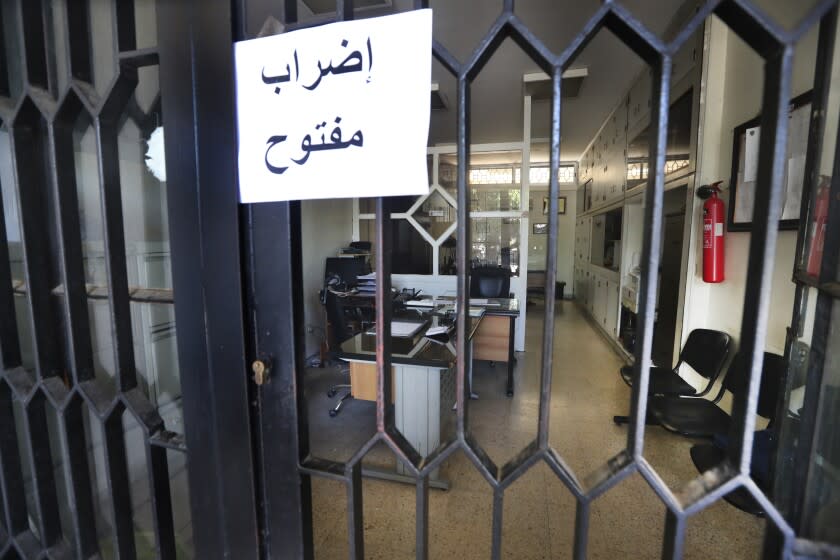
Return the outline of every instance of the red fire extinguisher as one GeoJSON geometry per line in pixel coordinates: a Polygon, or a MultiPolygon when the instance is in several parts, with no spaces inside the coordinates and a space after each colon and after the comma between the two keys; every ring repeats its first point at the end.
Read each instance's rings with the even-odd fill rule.
{"type": "Polygon", "coordinates": [[[724,267],[725,257],[724,232],[725,210],[724,202],[718,197],[720,181],[707,186],[704,193],[699,194],[708,196],[704,204],[703,257],[703,280],[708,283],[721,283],[724,279],[724,267]]]}
{"type": "Polygon", "coordinates": [[[823,175],[817,191],[813,219],[811,223],[811,239],[809,249],[809,255],[807,265],[807,274],[814,277],[819,277],[820,272],[824,248],[829,205],[829,177],[823,175]]]}

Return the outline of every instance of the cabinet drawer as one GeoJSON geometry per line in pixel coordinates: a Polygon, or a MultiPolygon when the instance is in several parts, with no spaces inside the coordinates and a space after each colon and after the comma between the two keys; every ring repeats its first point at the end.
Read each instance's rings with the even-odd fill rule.
{"type": "Polygon", "coordinates": [[[511,321],[509,317],[501,316],[485,316],[482,320],[473,338],[473,359],[506,362],[509,360],[510,326],[511,321]]]}
{"type": "MultiPolygon", "coordinates": [[[[359,400],[376,401],[377,397],[377,372],[375,363],[350,362],[350,369],[351,391],[353,398],[359,400]]],[[[392,370],[392,396],[391,401],[395,403],[395,384],[393,381],[393,367],[392,370]]]]}

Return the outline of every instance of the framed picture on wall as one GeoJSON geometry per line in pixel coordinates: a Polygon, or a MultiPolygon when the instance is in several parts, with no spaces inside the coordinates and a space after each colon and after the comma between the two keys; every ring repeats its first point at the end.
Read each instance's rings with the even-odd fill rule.
{"type": "MultiPolygon", "coordinates": [[[[752,230],[753,212],[757,182],[758,155],[760,139],[760,116],[738,125],[734,130],[732,166],[730,182],[730,194],[727,230],[740,232],[752,230]]],[[[802,193],[805,181],[805,162],[811,114],[811,90],[795,98],[791,101],[789,113],[787,154],[784,162],[783,183],[783,206],[779,229],[798,229],[802,193]]]]}
{"type": "Polygon", "coordinates": [[[532,226],[532,233],[535,235],[544,235],[548,233],[548,223],[534,223],[532,226]]]}
{"type": "MultiPolygon", "coordinates": [[[[566,197],[561,195],[558,199],[558,214],[562,215],[566,213],[566,197]]],[[[543,197],[543,215],[547,215],[549,208],[549,197],[543,197]]]]}

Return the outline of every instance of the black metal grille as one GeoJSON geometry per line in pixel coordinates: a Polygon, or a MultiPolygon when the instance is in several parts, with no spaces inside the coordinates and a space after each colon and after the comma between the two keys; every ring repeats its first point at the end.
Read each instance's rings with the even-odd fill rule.
{"type": "MultiPolygon", "coordinates": [[[[771,557],[809,551],[806,541],[796,540],[796,530],[750,478],[751,451],[768,313],[772,271],[781,206],[793,53],[797,41],[815,25],[821,25],[814,114],[820,121],[828,90],[829,69],[837,14],[835,1],[821,1],[792,31],[785,30],[746,0],[705,1],[670,43],[659,39],[617,2],[605,1],[572,41],[559,55],[546,47],[515,14],[514,0],[503,0],[502,11],[466,62],[460,62],[435,40],[432,54],[458,81],[457,112],[457,270],[457,424],[455,437],[424,458],[398,432],[388,407],[391,394],[390,331],[390,216],[387,198],[376,202],[377,338],[377,365],[378,381],[376,434],[344,464],[310,456],[304,438],[300,473],[345,481],[347,488],[350,557],[365,557],[360,462],[376,444],[385,443],[416,478],[416,558],[429,557],[429,474],[460,449],[493,488],[492,558],[501,558],[502,513],[506,489],[536,463],[545,462],[577,500],[574,547],[575,558],[586,557],[591,502],[637,471],[667,507],[663,558],[682,557],[687,520],[735,489],[743,488],[759,502],[770,520],[764,552],[771,557]],[[562,73],[601,29],[610,30],[652,68],[653,92],[650,147],[651,175],[647,184],[638,341],[635,357],[637,379],[633,386],[627,447],[583,483],[550,445],[548,438],[555,300],[553,289],[546,290],[538,432],[536,439],[505,465],[496,465],[470,432],[464,372],[470,358],[466,336],[470,234],[468,180],[470,137],[470,85],[503,41],[511,37],[552,79],[549,230],[545,286],[554,286],[556,278],[557,217],[562,73]],[[734,402],[732,440],[726,461],[673,493],[644,456],[644,433],[657,287],[658,251],[662,238],[665,155],[672,57],[712,13],[718,16],[766,61],[757,183],[768,187],[757,191],[746,284],[751,287],[745,300],[739,350],[750,358],[748,398],[734,402]]],[[[823,272],[821,300],[826,310],[837,293],[835,278],[838,231],[840,181],[835,173],[832,183],[832,246],[826,245],[823,272]]],[[[328,23],[322,19],[298,24],[294,0],[285,0],[285,23],[290,28],[328,23]]],[[[337,20],[354,18],[351,1],[337,1],[337,20]]],[[[822,144],[822,135],[812,133],[807,154],[812,164],[822,144]]],[[[803,209],[807,207],[815,175],[805,184],[803,209]]],[[[825,324],[815,347],[825,348],[825,324]]],[[[428,1],[416,0],[415,9],[428,8],[428,1]]],[[[298,410],[307,410],[299,396],[298,410]]],[[[304,384],[299,368],[297,386],[304,384]]],[[[807,465],[807,450],[800,451],[807,465]]],[[[804,473],[795,480],[804,484],[804,473]]]]}
{"type": "MultiPolygon", "coordinates": [[[[461,63],[436,41],[433,56],[458,80],[457,421],[455,436],[424,459],[397,430],[390,407],[390,256],[388,199],[376,201],[378,368],[377,433],[344,464],[310,456],[307,438],[300,329],[300,207],[293,202],[236,209],[234,151],[213,133],[233,131],[230,40],[247,37],[257,5],[269,11],[270,0],[188,0],[158,4],[161,51],[162,88],[172,120],[167,135],[168,171],[179,188],[168,193],[174,223],[182,224],[172,235],[178,323],[190,335],[178,340],[181,363],[191,365],[184,396],[191,461],[201,466],[190,471],[197,546],[203,557],[312,556],[310,476],[329,477],[347,484],[350,557],[364,558],[361,461],[376,444],[385,443],[416,478],[416,557],[429,556],[429,475],[457,451],[463,452],[493,489],[492,556],[500,558],[505,491],[534,465],[546,463],[577,500],[574,557],[586,557],[591,502],[638,471],[667,507],[663,557],[681,557],[687,520],[729,492],[742,486],[763,506],[771,521],[764,549],[768,556],[817,555],[821,550],[796,535],[814,445],[830,309],[840,293],[835,275],[840,251],[840,158],[835,157],[827,238],[819,279],[797,273],[797,302],[791,330],[798,329],[804,288],[819,292],[806,399],[808,413],[802,423],[791,510],[779,512],[750,478],[750,452],[769,302],[772,263],[780,213],[793,47],[808,30],[820,24],[813,116],[823,125],[837,14],[837,0],[823,0],[792,30],[783,29],[746,0],[707,0],[671,42],[663,42],[616,2],[605,1],[562,53],[551,52],[517,17],[513,0],[503,0],[500,14],[467,61],[461,63]],[[511,37],[552,79],[547,287],[555,284],[562,72],[603,28],[615,34],[654,70],[650,151],[654,169],[647,186],[639,340],[627,447],[583,483],[548,442],[555,294],[546,290],[538,436],[506,465],[496,465],[471,434],[466,395],[469,210],[470,85],[504,40],[511,37]],[[748,398],[735,404],[731,451],[725,462],[673,493],[644,457],[644,427],[655,299],[662,220],[665,153],[672,57],[710,15],[716,14],[766,60],[758,182],[769,187],[757,192],[740,345],[752,365],[748,398]],[[245,347],[256,357],[270,347],[276,382],[259,390],[262,401],[253,433],[249,432],[245,374],[245,347]],[[249,325],[252,340],[243,340],[242,322],[249,325]],[[246,302],[236,299],[243,282],[246,302]],[[253,312],[240,322],[242,306],[253,312]]],[[[91,557],[100,552],[86,422],[100,433],[116,551],[122,559],[137,556],[123,420],[128,414],[142,429],[157,556],[176,556],[167,451],[186,452],[183,438],[169,430],[138,384],[132,345],[130,301],[171,302],[171,293],[133,288],[128,285],[117,139],[120,127],[128,117],[147,135],[161,105],[145,113],[131,101],[141,68],[159,64],[157,48],[138,48],[133,4],[127,1],[114,4],[115,83],[103,89],[95,84],[92,42],[102,31],[90,28],[89,2],[62,2],[65,16],[56,16],[46,2],[19,0],[0,3],[0,125],[10,134],[23,247],[23,278],[13,277],[5,221],[0,227],[0,558],[91,557]],[[73,147],[78,120],[87,121],[95,133],[105,246],[106,283],[86,285],[73,147]],[[113,385],[95,375],[88,300],[108,298],[117,373],[113,385]],[[25,297],[34,346],[33,372],[25,369],[14,298],[25,297]],[[65,461],[66,496],[52,467],[57,453],[65,461]],[[68,519],[59,516],[63,500],[72,505],[68,519]],[[64,28],[66,41],[50,31],[64,28]]],[[[283,0],[282,18],[289,29],[354,18],[353,0],[336,0],[336,16],[297,23],[297,1],[283,0]]],[[[820,127],[812,127],[805,169],[812,169],[823,140],[820,127]]],[[[803,191],[803,207],[812,210],[813,173],[803,191]]],[[[800,231],[797,262],[805,252],[800,231]]],[[[428,0],[415,0],[415,8],[428,8],[428,0]]]]}
{"type": "Polygon", "coordinates": [[[143,551],[136,538],[138,507],[128,460],[126,426],[139,426],[139,452],[145,472],[153,537],[150,546],[160,558],[175,558],[176,552],[168,452],[186,452],[182,436],[167,431],[162,418],[137,381],[130,301],[172,301],[171,290],[144,290],[129,286],[120,173],[119,133],[129,119],[146,139],[161,119],[160,96],[144,111],[135,97],[142,69],[158,65],[157,48],[137,48],[135,6],[130,1],[103,7],[110,16],[108,29],[91,29],[91,2],[8,2],[0,4],[0,125],[9,136],[14,182],[3,186],[19,201],[17,207],[0,210],[0,498],[0,558],[88,558],[107,554],[132,559],[143,551]],[[104,285],[87,286],[80,205],[74,137],[81,129],[91,131],[95,140],[98,177],[92,186],[101,201],[104,248],[104,285]],[[88,299],[107,299],[115,378],[97,375],[88,299]],[[95,83],[94,41],[103,37],[115,39],[106,56],[113,57],[113,83],[95,83]],[[12,271],[5,216],[16,216],[20,224],[22,271],[12,271]],[[26,367],[20,331],[32,331],[33,368],[26,367]],[[104,516],[113,524],[113,551],[108,550],[97,525],[104,516]],[[106,470],[98,488],[92,456],[100,453],[106,470]],[[25,300],[26,312],[16,316],[16,299],[25,300]],[[106,487],[103,507],[94,493],[106,487]]]}

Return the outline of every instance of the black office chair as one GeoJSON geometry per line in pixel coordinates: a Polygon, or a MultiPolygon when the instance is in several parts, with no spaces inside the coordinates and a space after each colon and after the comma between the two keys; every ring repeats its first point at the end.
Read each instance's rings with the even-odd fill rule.
{"type": "Polygon", "coordinates": [[[510,269],[496,266],[480,266],[472,269],[470,273],[470,297],[475,298],[507,298],[511,297],[510,290],[510,280],[511,274],[510,269]]]}
{"type": "MultiPolygon", "coordinates": [[[[768,430],[763,430],[755,433],[752,454],[752,463],[751,476],[759,488],[766,492],[772,482],[769,478],[770,448],[770,435],[768,430]]],[[[725,459],[727,452],[726,448],[711,443],[695,444],[690,450],[690,456],[699,473],[704,473],[721,464],[725,459]]],[[[761,517],[765,514],[763,507],[752,496],[745,488],[739,488],[724,496],[725,500],[735,507],[747,513],[761,517]]]]}
{"type": "MultiPolygon", "coordinates": [[[[784,378],[789,375],[796,379],[795,371],[788,371],[787,364],[781,356],[765,353],[756,413],[770,420],[767,429],[758,431],[754,434],[750,474],[758,487],[766,493],[773,481],[770,476],[770,466],[774,458],[775,446],[772,437],[773,432],[769,429],[775,421],[779,394],[783,390],[784,378]]],[[[691,460],[699,472],[703,473],[718,465],[725,459],[729,442],[725,435],[715,437],[715,443],[700,443],[691,448],[691,460]]],[[[725,500],[740,510],[760,517],[764,516],[764,510],[746,489],[740,488],[724,496],[725,500]]],[[[840,391],[831,391],[827,385],[825,399],[826,410],[836,410],[840,400],[840,391]]],[[[792,359],[796,361],[797,345],[801,349],[803,345],[796,341],[791,350],[792,359]]],[[[829,458],[829,464],[840,464],[840,456],[833,460],[829,458]]],[[[803,365],[794,363],[790,366],[792,370],[803,365]]]]}
{"type": "MultiPolygon", "coordinates": [[[[328,257],[325,262],[325,280],[322,295],[322,301],[325,307],[327,318],[329,325],[327,343],[332,352],[342,343],[356,334],[363,319],[359,310],[345,307],[339,303],[338,296],[331,290],[345,290],[357,284],[357,276],[366,274],[368,270],[367,263],[362,259],[328,257]]],[[[340,391],[345,391],[335,406],[329,410],[329,415],[333,417],[339,413],[342,406],[347,399],[352,398],[350,383],[342,383],[331,386],[327,393],[328,398],[332,398],[340,391]]]]}
{"type": "MultiPolygon", "coordinates": [[[[357,331],[347,316],[345,308],[338,301],[338,296],[325,288],[324,303],[329,324],[329,343],[330,352],[337,350],[341,343],[355,335],[357,331]]],[[[332,398],[340,391],[345,391],[334,407],[330,407],[329,414],[332,417],[336,416],[347,399],[352,398],[351,387],[350,383],[340,383],[331,386],[327,392],[328,398],[332,398]]]]}
{"type": "MultiPolygon", "coordinates": [[[[711,437],[728,434],[731,426],[731,416],[717,405],[727,390],[732,393],[733,399],[745,399],[749,378],[746,356],[738,353],[730,367],[714,400],[694,399],[660,396],[652,397],[649,401],[649,412],[664,429],[690,437],[711,437]]],[[[760,416],[773,420],[781,383],[786,369],[786,363],[783,356],[769,353],[765,353],[758,401],[757,412],[760,416]]]]}
{"type": "MultiPolygon", "coordinates": [[[[703,397],[713,388],[728,357],[732,338],[724,332],[706,329],[695,329],[690,334],[680,354],[677,364],[672,368],[654,366],[650,368],[648,395],[660,395],[686,397],[703,397]],[[681,364],[687,364],[696,372],[707,380],[706,386],[699,392],[678,374],[681,364]]],[[[621,367],[620,374],[625,383],[632,387],[636,374],[636,365],[621,367]]],[[[616,415],[613,419],[616,424],[623,424],[629,421],[629,416],[616,415]]],[[[648,414],[649,423],[654,423],[650,414],[648,414]]]]}

